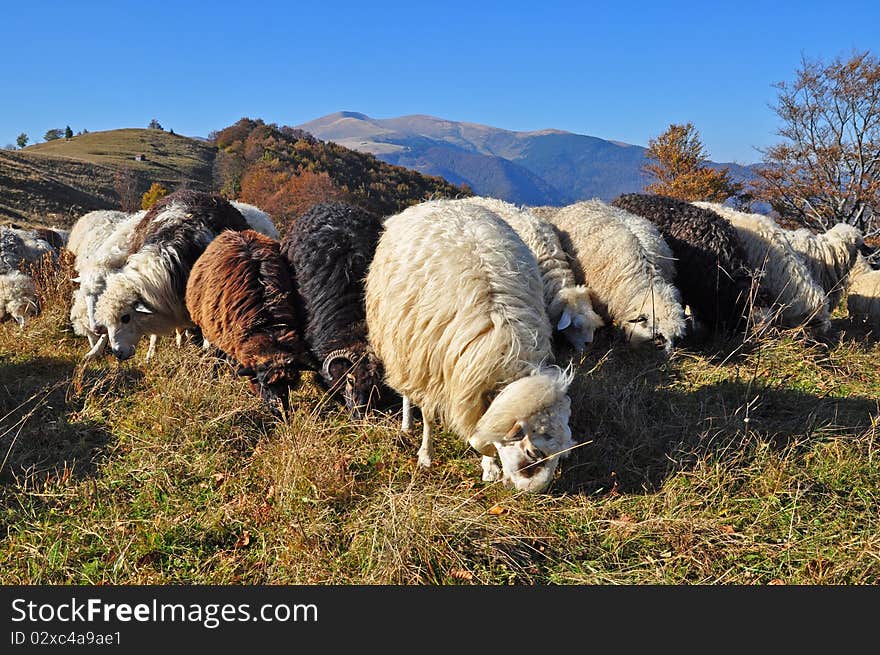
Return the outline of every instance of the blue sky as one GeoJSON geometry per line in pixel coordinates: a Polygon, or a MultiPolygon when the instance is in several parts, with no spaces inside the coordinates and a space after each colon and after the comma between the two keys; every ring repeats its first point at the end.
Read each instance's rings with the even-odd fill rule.
{"type": "Polygon", "coordinates": [[[749,163],[761,159],[755,148],[775,142],[776,118],[769,106],[777,95],[772,83],[792,79],[802,57],[828,59],[860,49],[880,55],[880,2],[513,2],[239,2],[38,1],[0,4],[0,62],[0,145],[13,142],[22,130],[39,142],[47,129],[70,125],[74,131],[146,126],[152,117],[181,134],[202,136],[246,116],[292,126],[338,110],[358,111],[380,118],[419,113],[519,130],[555,128],[643,145],[673,122],[694,122],[713,160],[749,163]]]}

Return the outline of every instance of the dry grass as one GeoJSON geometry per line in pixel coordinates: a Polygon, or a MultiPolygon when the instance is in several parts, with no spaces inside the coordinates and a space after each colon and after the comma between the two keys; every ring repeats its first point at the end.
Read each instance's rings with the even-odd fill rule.
{"type": "Polygon", "coordinates": [[[42,282],[45,312],[23,331],[8,323],[0,327],[0,583],[439,584],[856,584],[880,582],[880,469],[876,452],[880,391],[879,346],[839,316],[840,342],[816,345],[794,331],[679,350],[669,362],[629,351],[609,336],[580,360],[573,390],[573,430],[581,441],[547,495],[526,495],[480,482],[479,458],[452,434],[440,433],[434,469],[417,470],[415,437],[401,437],[395,415],[354,423],[308,379],[292,399],[295,409],[286,422],[274,420],[227,365],[188,346],[178,350],[166,339],[154,364],[105,360],[85,367],[79,362],[87,347],[66,328],[68,287],[51,276],[42,282]]]}

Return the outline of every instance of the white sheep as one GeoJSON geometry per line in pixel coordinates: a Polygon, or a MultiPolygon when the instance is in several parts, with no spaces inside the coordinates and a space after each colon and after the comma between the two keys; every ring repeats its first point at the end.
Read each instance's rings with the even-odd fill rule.
{"type": "Polygon", "coordinates": [[[542,278],[534,255],[511,228],[494,213],[475,205],[430,201],[409,208],[385,220],[384,229],[367,275],[365,295],[369,341],[385,366],[387,384],[421,408],[424,421],[419,465],[431,466],[433,419],[438,418],[483,455],[483,480],[496,480],[500,472],[493,458],[497,453],[503,466],[503,480],[522,490],[542,491],[550,482],[559,460],[573,445],[569,426],[570,400],[566,392],[572,377],[554,365],[550,343],[552,328],[544,307],[542,278]]]}
{"type": "Polygon", "coordinates": [[[866,323],[874,331],[875,335],[880,335],[880,270],[874,269],[863,256],[859,253],[849,275],[849,284],[847,292],[847,307],[850,316],[853,320],[866,323]]]}
{"type": "Polygon", "coordinates": [[[39,311],[39,307],[34,283],[28,267],[39,262],[46,253],[58,254],[49,243],[38,236],[34,231],[4,226],[0,228],[0,321],[12,316],[22,328],[29,317],[36,315],[39,311]]]}
{"type": "Polygon", "coordinates": [[[592,289],[594,304],[620,326],[629,342],[635,345],[653,344],[669,353],[677,341],[686,334],[686,320],[680,292],[673,282],[675,278],[675,262],[672,252],[656,227],[647,219],[594,199],[570,205],[548,215],[548,221],[556,227],[562,244],[573,260],[572,268],[579,281],[583,280],[592,289]]]}
{"type": "MultiPolygon", "coordinates": [[[[100,355],[106,344],[106,336],[96,334],[95,309],[98,299],[105,289],[107,276],[119,270],[125,263],[134,230],[146,212],[141,211],[130,215],[123,214],[122,218],[115,217],[115,223],[102,224],[92,232],[80,237],[81,253],[77,257],[75,264],[78,275],[74,280],[78,285],[73,294],[70,318],[75,334],[89,338],[91,349],[84,358],[92,359],[100,355]],[[108,233],[106,227],[112,225],[113,229],[108,233]]],[[[151,334],[147,360],[155,353],[156,337],[151,334]]]]}
{"type": "Polygon", "coordinates": [[[769,216],[738,211],[718,203],[704,202],[693,202],[695,206],[713,211],[728,221],[734,229],[749,265],[758,276],[760,290],[768,297],[775,321],[785,327],[807,326],[820,335],[828,334],[831,330],[830,314],[825,293],[813,278],[802,259],[793,249],[786,233],[769,216]]]}
{"type": "Polygon", "coordinates": [[[845,223],[838,223],[826,232],[817,235],[805,228],[786,233],[795,252],[800,255],[814,279],[827,295],[829,309],[833,310],[839,305],[847,284],[847,276],[856,262],[860,249],[864,243],[862,233],[855,227],[845,223]]]}
{"type": "Polygon", "coordinates": [[[526,208],[520,208],[510,203],[489,197],[471,197],[448,202],[473,204],[483,207],[495,213],[511,226],[536,257],[542,275],[544,300],[550,322],[562,333],[576,350],[583,350],[586,344],[592,342],[596,330],[604,325],[604,321],[593,309],[589,287],[582,284],[577,284],[566,254],[552,225],[532,213],[526,208]]]}
{"type": "Polygon", "coordinates": [[[11,317],[23,328],[28,318],[38,313],[38,308],[34,283],[31,277],[17,270],[0,274],[0,321],[4,321],[11,317]]]}

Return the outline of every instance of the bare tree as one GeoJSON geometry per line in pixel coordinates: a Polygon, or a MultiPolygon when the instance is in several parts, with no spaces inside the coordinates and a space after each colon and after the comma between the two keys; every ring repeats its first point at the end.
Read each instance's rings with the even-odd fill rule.
{"type": "Polygon", "coordinates": [[[136,177],[131,170],[127,168],[123,168],[118,170],[114,175],[114,188],[120,203],[121,210],[129,213],[138,211],[141,207],[141,194],[138,193],[138,182],[136,177]]]}
{"type": "Polygon", "coordinates": [[[755,196],[767,202],[783,216],[806,226],[825,231],[837,222],[849,223],[866,232],[876,227],[880,210],[880,61],[866,51],[854,53],[847,61],[839,57],[828,65],[804,58],[793,82],[773,85],[779,90],[778,104],[773,108],[783,122],[778,134],[785,140],[763,151],[764,160],[755,183],[755,196]]]}

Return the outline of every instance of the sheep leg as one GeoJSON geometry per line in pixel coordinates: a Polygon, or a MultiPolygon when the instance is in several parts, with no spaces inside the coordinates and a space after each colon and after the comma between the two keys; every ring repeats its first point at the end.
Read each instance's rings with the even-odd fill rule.
{"type": "Polygon", "coordinates": [[[432,435],[432,418],[423,415],[423,434],[421,446],[418,451],[418,463],[421,468],[430,468],[432,463],[433,450],[432,435]]]}
{"type": "Polygon", "coordinates": [[[90,345],[90,349],[94,347],[98,340],[94,334],[90,332],[88,332],[87,337],[90,345]]]}
{"type": "Polygon", "coordinates": [[[156,345],[158,338],[156,334],[151,334],[149,338],[149,347],[147,352],[145,361],[148,362],[155,356],[156,350],[156,345]]]}
{"type": "Polygon", "coordinates": [[[485,482],[495,482],[501,478],[502,472],[494,457],[490,456],[482,456],[481,465],[483,470],[482,479],[485,482]]]}
{"type": "Polygon", "coordinates": [[[177,348],[181,348],[183,344],[183,341],[184,333],[179,330],[180,329],[175,329],[175,341],[177,348]]]}
{"type": "Polygon", "coordinates": [[[409,434],[412,430],[412,408],[410,398],[404,394],[403,399],[402,431],[409,434]]]}
{"type": "MultiPolygon", "coordinates": [[[[102,334],[93,346],[91,350],[84,356],[84,360],[87,361],[93,360],[103,354],[104,348],[106,344],[107,336],[102,334]]],[[[91,341],[91,334],[90,339],[91,341]]]]}

